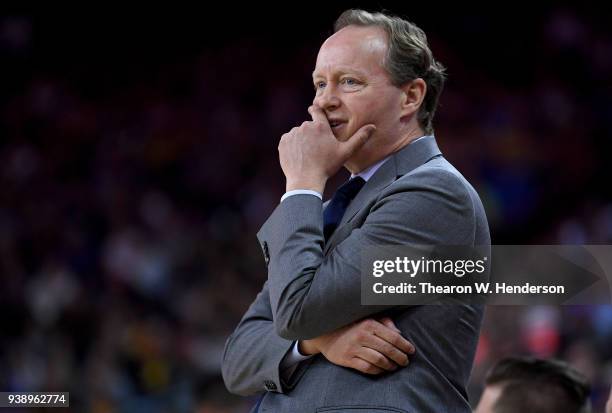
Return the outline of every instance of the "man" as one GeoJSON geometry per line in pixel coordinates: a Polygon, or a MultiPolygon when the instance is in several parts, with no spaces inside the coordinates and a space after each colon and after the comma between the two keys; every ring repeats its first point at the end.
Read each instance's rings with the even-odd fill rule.
{"type": "Polygon", "coordinates": [[[562,361],[515,357],[505,359],[496,364],[486,377],[486,386],[475,413],[509,413],[519,412],[542,413],[587,413],[591,411],[589,402],[590,386],[586,378],[570,366],[562,361]]]}
{"type": "Polygon", "coordinates": [[[286,178],[286,195],[258,233],[268,270],[268,280],[226,344],[222,369],[227,389],[242,396],[264,391],[255,412],[470,412],[466,391],[482,317],[483,307],[462,304],[450,299],[440,299],[439,305],[404,307],[360,305],[360,262],[363,249],[376,244],[457,245],[490,245],[489,231],[482,203],[473,188],[442,156],[433,135],[432,121],[444,80],[443,68],[433,57],[423,31],[410,22],[383,14],[349,9],[336,20],[335,33],[321,45],[313,75],[315,97],[309,112],[313,118],[282,136],[279,146],[279,160],[286,178]],[[321,199],[327,180],[344,165],[353,175],[326,204],[321,199]]]}

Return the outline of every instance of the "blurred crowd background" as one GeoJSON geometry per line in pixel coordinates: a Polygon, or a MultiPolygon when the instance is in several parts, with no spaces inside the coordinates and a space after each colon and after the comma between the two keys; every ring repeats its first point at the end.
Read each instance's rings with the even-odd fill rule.
{"type": "MultiPolygon", "coordinates": [[[[234,397],[225,390],[219,371],[224,342],[266,279],[265,264],[254,234],[279,201],[285,187],[277,156],[279,136],[308,118],[306,109],[313,97],[311,75],[319,45],[330,34],[333,21],[346,6],[299,7],[295,10],[212,10],[159,17],[103,15],[94,10],[77,17],[6,13],[0,22],[0,391],[70,391],[72,411],[246,413],[255,399],[234,397]]],[[[484,199],[494,244],[608,244],[612,242],[611,128],[612,110],[612,24],[601,9],[532,6],[528,11],[515,9],[442,11],[438,8],[389,8],[424,28],[437,58],[447,67],[449,78],[435,122],[437,140],[446,157],[470,180],[484,199]]],[[[612,306],[490,307],[486,315],[470,388],[473,403],[478,400],[485,371],[504,355],[525,354],[565,359],[593,380],[593,404],[601,409],[612,379],[612,306]]],[[[328,185],[326,197],[348,176],[343,171],[328,185]]]]}

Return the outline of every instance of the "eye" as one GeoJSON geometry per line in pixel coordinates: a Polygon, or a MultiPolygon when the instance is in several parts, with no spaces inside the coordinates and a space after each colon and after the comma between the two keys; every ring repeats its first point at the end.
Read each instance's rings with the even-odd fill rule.
{"type": "Polygon", "coordinates": [[[314,86],[316,90],[324,88],[326,84],[324,83],[326,82],[320,81],[318,82],[316,82],[314,86]]]}
{"type": "Polygon", "coordinates": [[[341,83],[345,84],[349,86],[354,86],[358,85],[359,82],[356,80],[352,78],[346,78],[342,79],[341,83]]]}

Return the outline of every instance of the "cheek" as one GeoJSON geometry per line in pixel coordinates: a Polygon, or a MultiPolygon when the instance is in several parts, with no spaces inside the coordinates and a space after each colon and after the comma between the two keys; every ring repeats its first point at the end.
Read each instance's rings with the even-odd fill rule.
{"type": "Polygon", "coordinates": [[[363,126],[369,124],[373,124],[377,127],[377,131],[376,135],[385,134],[389,131],[389,128],[391,116],[384,109],[373,104],[373,105],[363,108],[363,111],[356,114],[351,118],[350,128],[353,133],[363,126]]]}
{"type": "Polygon", "coordinates": [[[349,125],[353,132],[357,130],[361,127],[369,123],[378,124],[378,116],[376,108],[375,103],[363,102],[358,102],[350,107],[350,121],[349,125]]]}
{"type": "Polygon", "coordinates": [[[393,125],[395,121],[399,98],[395,90],[391,88],[373,88],[366,92],[353,94],[345,96],[344,102],[348,117],[350,119],[348,127],[343,134],[344,139],[348,138],[363,126],[367,124],[375,124],[378,130],[377,135],[385,135],[393,132],[393,125]]]}
{"type": "Polygon", "coordinates": [[[378,128],[383,128],[393,120],[397,104],[389,95],[372,94],[368,96],[360,96],[348,105],[350,112],[352,126],[357,129],[362,126],[370,123],[375,124],[378,128]]]}

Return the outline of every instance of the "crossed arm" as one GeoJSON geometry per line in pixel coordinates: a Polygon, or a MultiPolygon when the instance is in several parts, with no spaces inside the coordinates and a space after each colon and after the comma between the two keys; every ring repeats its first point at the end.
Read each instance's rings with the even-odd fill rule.
{"type": "Polygon", "coordinates": [[[322,206],[320,199],[311,195],[295,195],[283,201],[258,234],[260,242],[267,242],[270,250],[269,279],[226,344],[223,363],[223,374],[227,387],[234,393],[246,395],[264,390],[264,381],[273,381],[277,392],[292,388],[304,372],[299,368],[287,383],[281,381],[279,369],[280,362],[291,348],[294,340],[303,340],[301,350],[314,353],[321,352],[330,362],[373,374],[393,368],[393,364],[402,365],[403,357],[410,352],[410,346],[398,332],[392,337],[393,328],[391,320],[375,320],[371,318],[388,307],[360,306],[360,285],[359,250],[365,245],[372,243],[422,244],[449,243],[464,244],[471,241],[459,237],[466,232],[461,223],[466,221],[465,214],[471,213],[465,199],[457,199],[457,195],[438,182],[434,190],[427,191],[406,187],[396,193],[388,193],[384,200],[374,205],[361,228],[356,229],[325,258],[323,257],[322,206]],[[442,202],[447,214],[456,215],[444,220],[430,211],[442,202]],[[375,342],[367,341],[375,329],[387,337],[375,342]],[[459,223],[453,228],[440,228],[443,221],[459,223]],[[445,239],[433,239],[431,234],[445,234],[445,239]],[[375,350],[366,355],[367,348],[375,350]]]}
{"type": "MultiPolygon", "coordinates": [[[[299,365],[295,372],[285,381],[279,367],[283,359],[291,349],[294,342],[283,338],[277,335],[273,323],[267,281],[263,288],[249,308],[236,329],[226,342],[222,365],[222,374],[227,388],[233,393],[246,396],[266,390],[284,392],[293,388],[301,377],[305,370],[305,364],[299,365]]],[[[386,318],[379,320],[369,318],[349,325],[311,340],[304,341],[306,352],[310,354],[321,353],[330,363],[351,368],[369,374],[379,374],[385,371],[391,371],[408,364],[408,355],[415,352],[414,346],[403,337],[390,319],[386,318]]]]}

